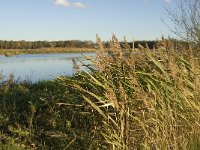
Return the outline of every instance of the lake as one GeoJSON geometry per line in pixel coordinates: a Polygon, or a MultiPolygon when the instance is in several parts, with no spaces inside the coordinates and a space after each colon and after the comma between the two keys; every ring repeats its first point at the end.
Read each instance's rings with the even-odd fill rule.
{"type": "Polygon", "coordinates": [[[85,64],[89,63],[84,57],[84,56],[95,57],[95,53],[82,53],[84,54],[78,53],[61,53],[57,54],[28,54],[18,55],[10,57],[7,57],[0,55],[0,71],[1,73],[4,77],[4,79],[8,78],[8,77],[11,73],[14,74],[14,78],[21,81],[26,80],[33,81],[31,82],[36,82],[42,80],[50,80],[62,75],[71,76],[73,75],[75,71],[74,68],[74,64],[78,63],[78,61],[73,61],[76,60],[83,61],[85,64]]]}

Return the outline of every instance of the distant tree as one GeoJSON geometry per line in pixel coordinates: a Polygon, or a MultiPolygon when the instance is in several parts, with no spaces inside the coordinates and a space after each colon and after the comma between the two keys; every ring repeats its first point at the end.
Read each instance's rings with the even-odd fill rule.
{"type": "Polygon", "coordinates": [[[47,48],[51,48],[55,47],[62,48],[94,48],[94,43],[91,41],[81,41],[77,40],[63,41],[32,41],[23,41],[25,40],[19,41],[6,41],[0,40],[0,49],[32,49],[47,48]]]}
{"type": "Polygon", "coordinates": [[[200,43],[200,0],[175,0],[175,8],[171,9],[166,9],[170,20],[171,20],[174,26],[171,28],[174,33],[183,40],[191,42],[194,42],[199,45],[200,43]]]}
{"type": "Polygon", "coordinates": [[[4,48],[3,47],[3,42],[4,41],[0,40],[0,49],[4,48]]]}

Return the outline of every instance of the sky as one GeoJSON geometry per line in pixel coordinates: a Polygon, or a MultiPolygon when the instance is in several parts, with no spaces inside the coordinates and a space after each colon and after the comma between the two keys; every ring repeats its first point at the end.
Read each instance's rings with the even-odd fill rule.
{"type": "Polygon", "coordinates": [[[135,40],[155,40],[163,35],[167,37],[170,33],[168,28],[162,20],[167,20],[165,8],[171,7],[173,4],[173,0],[0,0],[0,40],[27,40],[31,41],[42,40],[54,41],[52,40],[90,40],[95,41],[96,35],[97,34],[105,41],[110,39],[113,33],[121,40],[125,36],[131,42],[133,35],[135,40]]]}

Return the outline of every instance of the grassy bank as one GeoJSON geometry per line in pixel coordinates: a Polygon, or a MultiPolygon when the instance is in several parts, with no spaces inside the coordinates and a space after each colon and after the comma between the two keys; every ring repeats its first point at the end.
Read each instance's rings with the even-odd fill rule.
{"type": "Polygon", "coordinates": [[[96,39],[99,46],[97,54],[97,60],[92,64],[95,68],[87,66],[91,73],[83,72],[72,77],[60,77],[53,81],[46,81],[35,83],[16,83],[11,76],[7,82],[1,83],[0,88],[0,129],[0,144],[2,148],[9,149],[75,149],[86,150],[91,149],[130,150],[135,149],[158,150],[162,149],[171,150],[196,150],[200,149],[200,82],[200,62],[198,58],[199,49],[193,46],[183,47],[174,50],[169,41],[164,41],[166,47],[152,52],[148,47],[137,49],[130,48],[128,44],[120,45],[116,37],[114,35],[110,43],[110,49],[105,50],[99,38],[96,39]]]}
{"type": "MultiPolygon", "coordinates": [[[[83,100],[76,91],[74,91],[70,88],[63,87],[57,80],[53,81],[43,81],[34,84],[30,83],[16,83],[12,77],[6,82],[0,84],[0,90],[0,149],[47,149],[85,149],[92,146],[93,142],[92,141],[93,135],[92,131],[95,126],[95,123],[97,119],[96,117],[92,117],[88,115],[89,111],[83,107],[83,100]],[[85,113],[81,112],[85,110],[85,113]]],[[[72,78],[67,78],[70,80],[72,78]]]]}
{"type": "Polygon", "coordinates": [[[10,56],[22,54],[42,54],[57,53],[78,53],[91,52],[95,52],[95,49],[83,48],[41,48],[39,49],[1,49],[0,51],[0,55],[4,55],[9,57],[10,56]]]}

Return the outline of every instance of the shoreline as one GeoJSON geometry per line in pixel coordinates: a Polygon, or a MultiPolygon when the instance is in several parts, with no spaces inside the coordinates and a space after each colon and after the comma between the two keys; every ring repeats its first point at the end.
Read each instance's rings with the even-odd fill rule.
{"type": "Polygon", "coordinates": [[[39,49],[0,49],[0,55],[2,55],[8,57],[17,55],[26,54],[45,54],[62,53],[81,53],[90,52],[94,52],[97,50],[93,48],[41,48],[39,49]]]}

